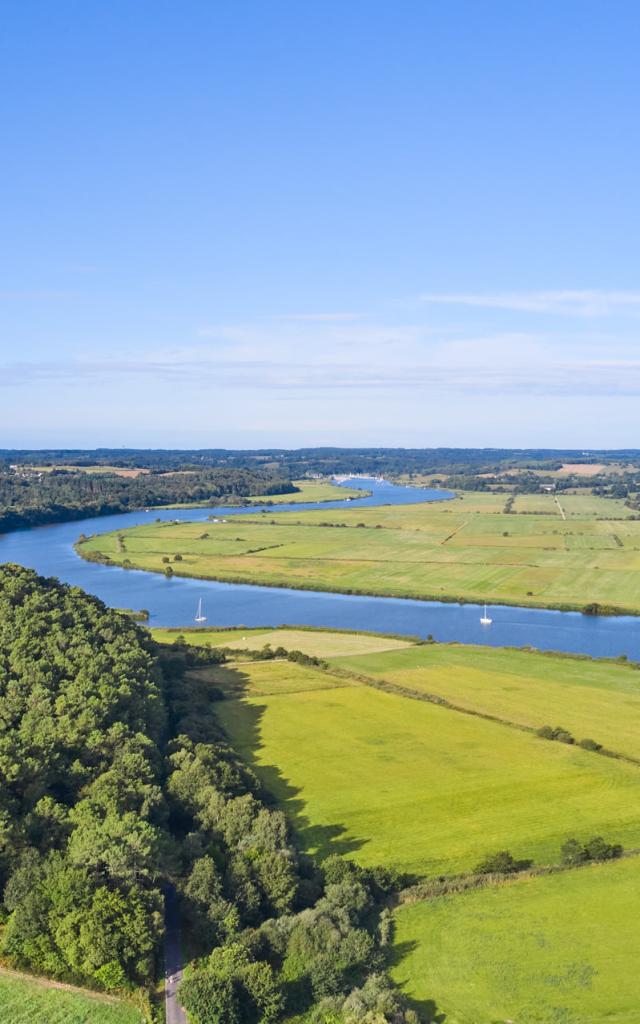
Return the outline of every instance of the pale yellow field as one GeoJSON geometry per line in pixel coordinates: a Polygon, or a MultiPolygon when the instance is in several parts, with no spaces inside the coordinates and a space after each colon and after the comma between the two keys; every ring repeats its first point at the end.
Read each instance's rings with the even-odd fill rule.
{"type": "Polygon", "coordinates": [[[308,655],[323,658],[373,653],[410,647],[410,641],[364,633],[346,633],[318,630],[277,629],[225,630],[194,629],[184,630],[152,629],[151,634],[160,643],[172,643],[181,635],[187,643],[199,646],[222,646],[237,650],[256,650],[268,644],[273,648],[282,647],[288,650],[296,650],[308,655]]]}
{"type": "Polygon", "coordinates": [[[354,499],[366,496],[369,492],[363,489],[339,486],[328,480],[310,480],[305,479],[292,482],[300,491],[289,494],[253,496],[249,500],[251,504],[280,503],[293,504],[344,500],[348,498],[354,499]]]}

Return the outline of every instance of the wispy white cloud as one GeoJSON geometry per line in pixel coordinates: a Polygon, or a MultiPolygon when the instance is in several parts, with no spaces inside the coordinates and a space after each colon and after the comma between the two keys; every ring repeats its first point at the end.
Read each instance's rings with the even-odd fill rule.
{"type": "Polygon", "coordinates": [[[50,385],[111,387],[128,383],[166,384],[184,395],[188,389],[256,390],[284,394],[332,393],[345,395],[358,392],[442,394],[448,393],[466,396],[496,395],[577,396],[640,396],[640,360],[534,360],[528,357],[522,360],[481,359],[461,359],[463,350],[457,350],[448,360],[444,351],[434,358],[412,363],[372,363],[353,361],[337,366],[330,362],[246,360],[233,361],[172,356],[158,356],[144,360],[71,361],[7,364],[0,368],[0,387],[22,387],[44,382],[50,385]]]}
{"type": "Polygon", "coordinates": [[[460,293],[428,293],[420,296],[421,301],[429,304],[465,306],[480,308],[500,309],[521,312],[545,313],[586,317],[594,317],[634,311],[640,311],[640,291],[572,290],[551,290],[549,291],[511,292],[488,294],[460,293]]]}

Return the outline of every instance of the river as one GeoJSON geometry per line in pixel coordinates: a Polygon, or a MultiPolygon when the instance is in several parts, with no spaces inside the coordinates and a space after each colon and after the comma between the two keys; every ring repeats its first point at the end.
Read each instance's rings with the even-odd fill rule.
{"type": "MultiPolygon", "coordinates": [[[[202,598],[209,625],[273,626],[284,623],[398,633],[404,635],[433,636],[436,640],[504,646],[525,646],[611,657],[623,654],[640,661],[640,617],[593,617],[575,613],[491,605],[492,625],[481,626],[479,606],[378,597],[368,597],[186,579],[86,562],[77,556],[72,548],[79,535],[118,530],[158,519],[205,520],[210,514],[226,517],[256,513],[256,506],[247,508],[216,507],[195,509],[138,511],[22,530],[0,536],[0,562],[14,562],[80,587],[114,607],[150,610],[150,626],[192,626],[198,600],[202,598]]],[[[450,495],[442,491],[400,487],[383,481],[363,480],[354,482],[372,491],[369,498],[313,504],[277,504],[277,511],[296,511],[411,503],[447,499],[450,495]]]]}

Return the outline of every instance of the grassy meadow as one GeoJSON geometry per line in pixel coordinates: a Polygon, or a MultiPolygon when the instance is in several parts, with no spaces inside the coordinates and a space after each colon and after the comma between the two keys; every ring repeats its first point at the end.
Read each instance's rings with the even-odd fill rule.
{"type": "Polygon", "coordinates": [[[640,929],[636,926],[640,910],[640,857],[596,865],[550,876],[527,878],[506,884],[401,907],[396,913],[392,973],[397,983],[425,1009],[434,1002],[448,1024],[597,1024],[638,1024],[640,1020],[640,976],[636,967],[640,958],[640,929]]]}
{"type": "Polygon", "coordinates": [[[301,479],[292,482],[300,490],[291,494],[252,496],[249,500],[251,504],[278,503],[310,503],[361,498],[371,493],[365,489],[340,486],[327,479],[317,480],[301,479]]]}
{"type": "Polygon", "coordinates": [[[151,630],[152,637],[158,642],[171,644],[180,636],[189,644],[200,646],[220,646],[239,651],[260,649],[268,644],[273,648],[282,647],[288,650],[296,650],[308,655],[323,658],[368,654],[411,647],[411,641],[373,634],[345,632],[317,629],[300,629],[279,627],[250,629],[240,628],[222,630],[203,628],[181,630],[156,628],[151,630]]]}
{"type": "Polygon", "coordinates": [[[563,517],[553,495],[524,495],[515,499],[516,514],[504,513],[506,495],[471,493],[449,501],[418,505],[289,512],[270,511],[218,523],[152,523],[122,532],[95,536],[77,547],[87,557],[106,556],[115,564],[127,564],[152,571],[165,572],[168,558],[173,572],[185,576],[280,586],[437,599],[480,601],[578,610],[594,602],[605,608],[640,613],[640,522],[622,502],[593,496],[562,496],[563,517]]]}
{"type": "Polygon", "coordinates": [[[136,1008],[124,1002],[110,1002],[74,991],[49,987],[43,982],[7,973],[0,972],[0,1020],[5,1024],[141,1024],[144,1018],[136,1008]]]}
{"type": "MultiPolygon", "coordinates": [[[[369,494],[366,490],[339,486],[328,480],[303,480],[292,481],[299,490],[292,493],[250,496],[246,500],[249,505],[264,506],[276,506],[282,504],[295,504],[312,503],[361,498],[369,494]]],[[[223,499],[213,499],[206,501],[175,503],[153,506],[159,508],[201,508],[213,505],[224,504],[223,499]]],[[[176,471],[182,473],[187,473],[190,471],[176,471]]]]}
{"type": "Polygon", "coordinates": [[[560,725],[569,730],[576,739],[592,738],[607,748],[631,757],[640,758],[640,670],[629,665],[507,649],[448,644],[409,646],[401,650],[337,657],[336,664],[345,669],[394,683],[420,693],[437,695],[460,707],[491,715],[535,729],[545,725],[560,725]]]}
{"type": "MultiPolygon", "coordinates": [[[[190,675],[197,676],[222,690],[229,701],[265,696],[296,694],[316,690],[327,690],[349,685],[337,677],[318,671],[311,667],[294,662],[276,660],[272,661],[233,663],[227,666],[208,666],[191,670],[190,675]]],[[[246,718],[253,718],[253,711],[246,718]]],[[[225,720],[222,714],[221,721],[225,720]]]]}
{"type": "Polygon", "coordinates": [[[640,797],[640,774],[637,767],[561,744],[542,741],[531,734],[434,705],[394,695],[290,663],[270,662],[209,669],[211,682],[228,690],[230,699],[220,702],[218,716],[233,745],[250,763],[289,816],[301,842],[308,851],[323,856],[333,852],[349,853],[364,865],[389,864],[420,876],[468,871],[488,852],[507,847],[517,856],[541,863],[557,863],[560,847],[568,834],[586,838],[598,832],[629,847],[640,844],[640,822],[636,811],[640,797]]]}

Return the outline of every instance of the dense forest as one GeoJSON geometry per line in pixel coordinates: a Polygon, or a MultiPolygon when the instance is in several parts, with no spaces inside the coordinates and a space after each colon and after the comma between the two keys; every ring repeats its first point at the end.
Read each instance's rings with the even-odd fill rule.
{"type": "Polygon", "coordinates": [[[194,1024],[273,1024],[301,1012],[314,1024],[415,1024],[417,1018],[384,973],[385,947],[390,938],[390,919],[385,904],[399,880],[385,870],[366,871],[336,856],[318,865],[295,849],[283,813],[272,809],[255,776],[237,758],[218,731],[214,707],[222,695],[189,671],[196,663],[225,660],[225,651],[157,646],[125,616],[108,609],[97,599],[17,566],[0,566],[0,891],[2,895],[2,954],[17,966],[109,991],[151,988],[159,970],[165,889],[177,891],[183,925],[196,958],[180,994],[194,1024]]]}
{"type": "Polygon", "coordinates": [[[64,977],[110,989],[143,982],[153,974],[162,926],[161,871],[170,843],[158,748],[167,729],[160,671],[148,643],[130,619],[111,611],[95,599],[17,566],[0,567],[0,879],[7,922],[3,937],[3,953],[18,964],[58,977],[64,977]]]}
{"type": "Polygon", "coordinates": [[[0,532],[23,527],[121,512],[143,507],[167,504],[212,501],[241,501],[252,495],[292,493],[295,489],[287,477],[264,470],[239,468],[214,468],[180,472],[151,472],[129,477],[120,476],[113,473],[89,473],[75,470],[55,469],[49,472],[41,472],[26,468],[11,468],[13,464],[0,464],[0,532]]]}
{"type": "Polygon", "coordinates": [[[609,462],[639,464],[640,450],[594,451],[587,452],[567,449],[378,448],[319,448],[270,449],[239,451],[220,449],[182,450],[145,449],[47,450],[0,450],[0,464],[92,466],[99,465],[156,470],[175,470],[211,468],[262,469],[272,472],[277,471],[286,479],[297,479],[310,472],[328,475],[346,473],[371,473],[375,475],[395,475],[409,473],[436,473],[469,475],[479,472],[490,472],[513,468],[557,469],[564,463],[609,462]]]}

